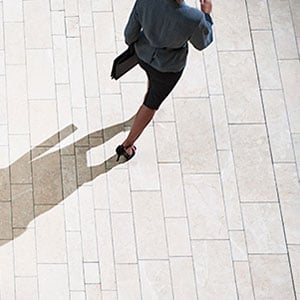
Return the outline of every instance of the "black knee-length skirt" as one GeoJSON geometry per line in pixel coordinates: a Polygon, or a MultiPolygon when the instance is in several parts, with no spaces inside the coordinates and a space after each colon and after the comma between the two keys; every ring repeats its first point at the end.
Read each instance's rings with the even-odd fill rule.
{"type": "Polygon", "coordinates": [[[155,69],[148,64],[138,58],[139,65],[144,69],[147,75],[149,82],[149,87],[146,94],[145,99],[143,104],[152,109],[158,110],[161,104],[164,100],[170,93],[173,89],[179,80],[184,70],[177,72],[161,72],[155,69]]]}

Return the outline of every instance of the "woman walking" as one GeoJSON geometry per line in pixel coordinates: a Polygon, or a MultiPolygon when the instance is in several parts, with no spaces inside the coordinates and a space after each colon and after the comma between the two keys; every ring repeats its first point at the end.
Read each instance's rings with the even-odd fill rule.
{"type": "Polygon", "coordinates": [[[129,161],[135,154],[136,149],[134,143],[151,120],[163,101],[168,96],[175,86],[182,75],[186,62],[188,51],[188,40],[196,49],[201,50],[207,47],[213,41],[212,28],[212,20],[209,14],[211,13],[212,7],[210,0],[200,0],[201,10],[188,6],[183,0],[136,0],[125,29],[125,41],[127,45],[133,44],[137,55],[139,64],[146,72],[148,79],[148,88],[143,103],[136,114],[132,127],[127,138],[116,150],[118,156],[117,161],[122,155],[129,161]]]}

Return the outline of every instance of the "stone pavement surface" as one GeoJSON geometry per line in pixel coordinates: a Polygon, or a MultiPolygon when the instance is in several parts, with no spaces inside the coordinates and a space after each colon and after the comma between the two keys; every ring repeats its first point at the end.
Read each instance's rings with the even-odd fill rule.
{"type": "MultiPolygon", "coordinates": [[[[110,80],[110,70],[113,58],[125,48],[123,30],[133,4],[133,0],[0,0],[0,300],[7,300],[97,300],[151,300],[223,300],[227,299],[288,300],[300,298],[300,83],[299,47],[300,43],[300,0],[215,0],[213,10],[215,41],[202,53],[190,47],[188,64],[183,77],[136,144],[138,149],[136,157],[128,163],[115,164],[114,150],[127,134],[132,118],[142,101],[146,86],[146,78],[139,66],[119,81],[110,80]]],[[[189,0],[187,4],[199,7],[199,3],[189,0]]]]}

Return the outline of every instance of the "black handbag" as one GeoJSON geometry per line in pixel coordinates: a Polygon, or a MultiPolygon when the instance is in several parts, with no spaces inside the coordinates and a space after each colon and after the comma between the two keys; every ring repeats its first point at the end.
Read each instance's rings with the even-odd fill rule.
{"type": "Polygon", "coordinates": [[[116,80],[126,73],[138,64],[138,59],[135,52],[134,46],[133,44],[128,47],[128,49],[121,54],[114,60],[111,73],[111,78],[116,80]]]}

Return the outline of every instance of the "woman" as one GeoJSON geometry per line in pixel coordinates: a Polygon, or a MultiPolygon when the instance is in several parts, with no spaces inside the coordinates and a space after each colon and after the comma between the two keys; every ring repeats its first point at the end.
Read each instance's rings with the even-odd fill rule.
{"type": "Polygon", "coordinates": [[[135,51],[140,65],[146,72],[148,79],[148,89],[143,102],[136,115],[130,132],[126,140],[116,148],[117,156],[117,161],[122,155],[129,161],[135,154],[136,149],[134,143],[151,120],[163,101],[171,92],[180,78],[186,63],[186,59],[188,52],[188,40],[196,49],[201,50],[207,47],[213,41],[212,30],[212,20],[210,14],[212,7],[210,0],[200,0],[201,7],[201,11],[185,4],[183,0],[136,0],[125,29],[125,41],[127,45],[134,44],[135,51]]]}

